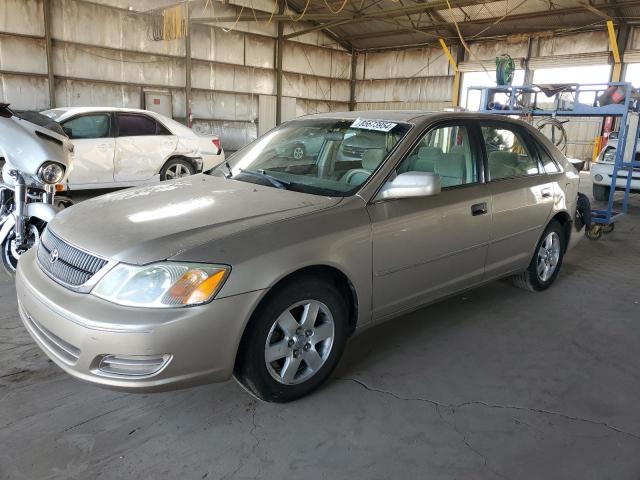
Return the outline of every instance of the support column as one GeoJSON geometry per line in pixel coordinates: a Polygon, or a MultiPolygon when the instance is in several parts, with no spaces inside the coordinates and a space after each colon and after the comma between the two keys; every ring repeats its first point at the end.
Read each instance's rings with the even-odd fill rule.
{"type": "MultiPolygon", "coordinates": [[[[458,69],[455,74],[454,81],[452,96],[452,100],[455,99],[455,102],[452,101],[452,107],[459,107],[462,102],[461,96],[462,78],[462,73],[458,69]]],[[[465,60],[465,50],[462,44],[459,43],[456,47],[456,54],[455,59],[457,67],[465,60]]]]}
{"type": "MultiPolygon", "coordinates": [[[[282,122],[282,98],[283,76],[283,60],[284,38],[284,23],[282,20],[278,20],[277,29],[276,62],[276,125],[280,125],[282,122]]],[[[280,15],[284,14],[284,1],[279,7],[279,13],[280,15]]]]}
{"type": "Polygon", "coordinates": [[[355,50],[352,50],[351,66],[350,87],[350,93],[349,110],[352,111],[356,110],[356,96],[357,74],[357,54],[355,50]]]}
{"type": "Polygon", "coordinates": [[[45,49],[47,70],[49,97],[49,106],[52,110],[56,106],[55,95],[55,81],[53,68],[52,49],[51,26],[50,0],[43,0],[43,13],[45,36],[45,49]]]}
{"type": "Polygon", "coordinates": [[[458,68],[458,64],[453,57],[449,48],[443,38],[439,38],[439,42],[442,49],[444,53],[448,59],[451,67],[454,73],[453,85],[452,90],[452,98],[451,102],[453,107],[458,107],[460,98],[460,73],[458,68]]]}
{"type": "Polygon", "coordinates": [[[186,119],[187,127],[192,128],[191,87],[192,76],[191,53],[191,35],[190,12],[190,4],[188,0],[185,2],[186,16],[185,49],[185,97],[186,119]]]}
{"type": "MultiPolygon", "coordinates": [[[[530,69],[530,61],[532,57],[539,55],[539,37],[529,37],[526,57],[524,61],[524,66],[525,70],[523,85],[529,85],[533,84],[534,71],[530,69]]],[[[526,107],[529,107],[531,104],[531,94],[526,92],[523,96],[523,102],[526,107]]]]}
{"type": "Polygon", "coordinates": [[[617,34],[616,34],[613,22],[609,20],[607,23],[610,41],[610,48],[613,55],[614,63],[611,74],[610,81],[615,82],[621,81],[623,77],[623,57],[627,44],[630,32],[630,26],[625,23],[620,23],[617,34]]]}

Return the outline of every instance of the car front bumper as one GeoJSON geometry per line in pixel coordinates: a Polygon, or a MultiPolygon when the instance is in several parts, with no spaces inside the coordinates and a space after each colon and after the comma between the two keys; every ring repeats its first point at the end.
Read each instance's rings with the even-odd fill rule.
{"type": "Polygon", "coordinates": [[[61,368],[76,378],[110,388],[131,391],[157,391],[227,380],[232,374],[238,345],[247,320],[261,297],[261,290],[215,300],[208,304],[189,308],[154,309],[123,307],[87,294],[77,293],[60,286],[43,273],[37,263],[34,248],[21,257],[16,276],[16,285],[20,315],[24,325],[41,349],[61,368]],[[113,373],[112,368],[103,370],[105,357],[137,361],[156,358],[162,359],[158,369],[150,373],[113,373]]]}
{"type": "MultiPolygon", "coordinates": [[[[594,163],[591,168],[590,175],[593,182],[596,185],[610,186],[612,184],[613,164],[600,162],[598,163],[594,163]]],[[[619,188],[626,188],[628,170],[620,170],[617,172],[616,187],[619,188]]],[[[630,189],[636,191],[640,191],[640,170],[634,169],[632,176],[631,186],[630,189]]]]}

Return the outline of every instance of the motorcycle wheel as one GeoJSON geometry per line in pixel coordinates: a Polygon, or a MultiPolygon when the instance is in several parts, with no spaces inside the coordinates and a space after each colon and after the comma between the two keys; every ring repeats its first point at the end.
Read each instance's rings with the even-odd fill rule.
{"type": "Polygon", "coordinates": [[[28,235],[26,248],[18,248],[15,241],[15,232],[12,232],[4,241],[1,246],[2,254],[2,263],[5,270],[10,276],[16,275],[15,274],[20,256],[29,249],[38,243],[44,224],[40,227],[34,223],[30,223],[27,225],[28,235]]]}

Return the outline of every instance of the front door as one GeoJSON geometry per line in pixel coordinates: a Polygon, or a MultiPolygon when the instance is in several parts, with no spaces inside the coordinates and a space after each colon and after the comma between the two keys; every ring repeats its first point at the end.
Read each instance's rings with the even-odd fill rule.
{"type": "Polygon", "coordinates": [[[483,276],[491,225],[491,199],[488,188],[482,181],[480,155],[477,143],[473,142],[467,125],[461,122],[439,126],[429,130],[399,166],[396,173],[417,172],[433,172],[440,175],[443,187],[440,194],[426,197],[373,202],[368,208],[372,224],[373,248],[373,318],[378,320],[393,316],[480,282],[483,276]]]}
{"type": "Polygon", "coordinates": [[[111,116],[107,113],[92,113],[74,117],[61,123],[74,146],[74,157],[72,169],[68,178],[68,184],[70,188],[95,188],[112,184],[113,180],[115,141],[111,133],[111,116]]]}
{"type": "Polygon", "coordinates": [[[487,256],[486,279],[498,277],[524,269],[529,264],[536,245],[549,219],[552,209],[554,194],[554,185],[539,164],[532,140],[523,129],[505,122],[481,122],[480,126],[485,145],[488,164],[488,184],[492,198],[493,212],[493,220],[491,242],[487,256]]]}

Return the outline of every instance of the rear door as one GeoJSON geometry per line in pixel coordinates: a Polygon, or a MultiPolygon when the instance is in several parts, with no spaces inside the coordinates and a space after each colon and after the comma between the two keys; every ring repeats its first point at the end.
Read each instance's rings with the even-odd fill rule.
{"type": "Polygon", "coordinates": [[[114,167],[114,178],[116,182],[129,182],[134,183],[149,180],[156,176],[167,159],[175,151],[177,144],[177,137],[173,135],[162,125],[150,116],[141,113],[117,112],[116,117],[117,132],[114,167]]]}
{"type": "Polygon", "coordinates": [[[113,136],[112,121],[111,115],[106,112],[94,112],[86,114],[78,115],[60,122],[74,145],[74,155],[73,166],[68,178],[68,184],[70,188],[92,188],[111,185],[113,181],[115,146],[115,140],[113,136]]]}
{"type": "Polygon", "coordinates": [[[487,165],[487,175],[493,210],[492,217],[491,240],[488,251],[485,273],[485,279],[502,276],[524,269],[529,263],[536,245],[551,215],[554,196],[553,183],[545,173],[538,159],[535,142],[523,127],[510,123],[497,121],[479,121],[480,135],[484,142],[487,165]]]}
{"type": "Polygon", "coordinates": [[[443,188],[439,195],[374,202],[367,207],[372,223],[373,251],[373,315],[376,320],[396,315],[401,311],[411,309],[478,283],[482,279],[490,234],[491,220],[491,208],[488,187],[483,183],[480,151],[467,122],[460,121],[438,125],[427,132],[397,168],[396,173],[417,172],[434,172],[441,175],[443,188]]]}

